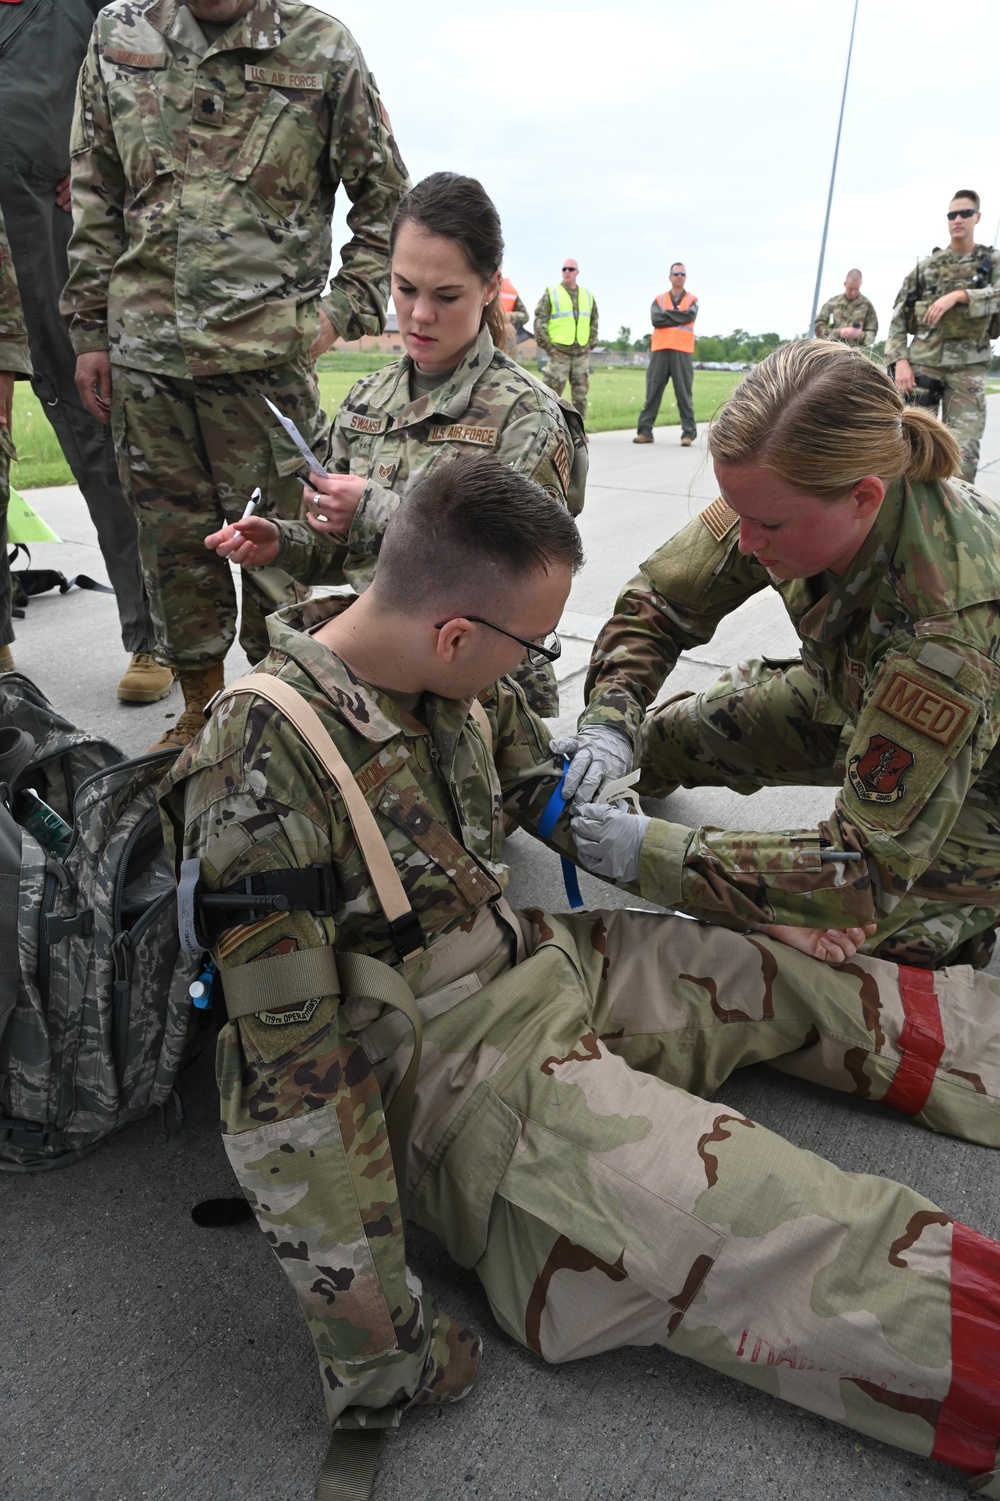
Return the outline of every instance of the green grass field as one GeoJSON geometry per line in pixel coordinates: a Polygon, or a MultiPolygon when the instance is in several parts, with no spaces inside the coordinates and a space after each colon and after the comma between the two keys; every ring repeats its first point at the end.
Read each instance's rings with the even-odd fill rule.
{"type": "MultiPolygon", "coordinates": [[[[11,482],[18,491],[73,482],[53,431],[27,381],[18,381],[14,387],[13,434],[19,457],[11,472],[11,482]]],[[[634,428],[644,397],[645,372],[641,369],[613,368],[596,370],[591,377],[587,428],[591,432],[634,428]]],[[[346,354],[322,357],[318,370],[323,405],[331,416],[362,373],[389,362],[382,355],[346,354]]],[[[731,372],[695,371],[694,396],[696,420],[706,423],[739,381],[739,374],[731,372]]],[[[675,424],[680,420],[669,386],[660,411],[659,426],[675,424]]]]}

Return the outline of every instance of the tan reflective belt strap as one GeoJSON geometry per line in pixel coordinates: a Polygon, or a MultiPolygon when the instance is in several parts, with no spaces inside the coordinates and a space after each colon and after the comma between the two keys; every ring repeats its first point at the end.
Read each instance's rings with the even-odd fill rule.
{"type": "Polygon", "coordinates": [[[372,1494],[380,1447],[386,1430],[382,1428],[334,1429],[316,1488],[314,1501],[368,1501],[372,1494]]]}
{"type": "Polygon", "coordinates": [[[316,947],[262,958],[220,972],[227,1012],[231,1021],[246,1015],[287,1007],[319,997],[340,993],[341,987],[336,956],[330,947],[316,947]]]}
{"type": "Polygon", "coordinates": [[[405,1072],[390,1102],[384,1111],[397,1182],[397,1192],[405,1213],[406,1149],[422,1046],[422,1020],[412,990],[397,970],[372,956],[354,953],[339,953],[337,961],[344,994],[376,999],[402,1013],[410,1024],[414,1035],[413,1051],[405,1072]]]}
{"type": "MultiPolygon", "coordinates": [[[[314,710],[291,685],[268,674],[254,673],[226,687],[223,694],[250,693],[266,699],[281,709],[329,773],[344,800],[352,827],[383,910],[390,924],[413,912],[374,817],[349,767],[314,710]]],[[[423,945],[419,942],[404,958],[421,951],[423,945]]]]}

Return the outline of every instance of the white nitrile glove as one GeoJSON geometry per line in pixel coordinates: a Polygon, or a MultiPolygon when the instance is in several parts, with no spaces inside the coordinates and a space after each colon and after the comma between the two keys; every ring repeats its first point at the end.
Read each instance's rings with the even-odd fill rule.
{"type": "Polygon", "coordinates": [[[592,801],[605,781],[616,779],[631,771],[633,766],[633,751],[627,738],[619,732],[605,727],[584,726],[573,736],[553,741],[549,747],[553,754],[571,757],[571,762],[563,789],[563,795],[568,800],[572,798],[577,806],[592,801]]]}
{"type": "Polygon", "coordinates": [[[629,811],[627,803],[621,802],[616,804],[588,803],[576,807],[571,815],[570,827],[581,863],[592,873],[617,881],[635,881],[639,876],[641,848],[651,820],[648,816],[629,811]]]}

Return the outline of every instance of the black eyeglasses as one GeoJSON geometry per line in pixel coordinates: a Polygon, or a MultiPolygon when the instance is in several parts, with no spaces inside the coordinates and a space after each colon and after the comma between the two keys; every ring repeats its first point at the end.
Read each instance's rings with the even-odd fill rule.
{"type": "MultiPolygon", "coordinates": [[[[544,661],[554,662],[561,657],[561,643],[555,629],[541,641],[529,641],[480,617],[463,616],[471,622],[481,624],[515,641],[525,649],[529,663],[537,664],[544,661]]],[[[442,629],[447,622],[442,622],[434,627],[438,630],[442,629]]]]}
{"type": "Polygon", "coordinates": [[[966,219],[971,217],[978,211],[972,208],[965,208],[958,210],[952,210],[947,212],[947,220],[952,221],[958,218],[966,219]]]}
{"type": "Polygon", "coordinates": [[[561,269],[564,274],[572,272],[578,272],[579,267],[571,266],[565,266],[561,269]]]}

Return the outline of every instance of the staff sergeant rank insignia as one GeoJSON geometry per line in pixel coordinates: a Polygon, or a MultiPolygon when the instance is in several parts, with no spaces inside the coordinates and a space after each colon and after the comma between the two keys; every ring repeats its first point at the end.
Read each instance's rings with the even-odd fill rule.
{"type": "Polygon", "coordinates": [[[867,749],[862,755],[851,757],[848,768],[848,774],[852,785],[859,798],[864,801],[885,804],[896,802],[905,794],[905,783],[900,778],[914,764],[915,758],[910,752],[882,735],[875,735],[870,738],[867,749]]]}

